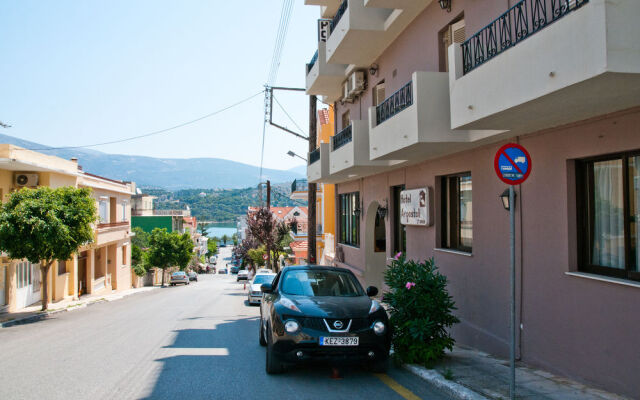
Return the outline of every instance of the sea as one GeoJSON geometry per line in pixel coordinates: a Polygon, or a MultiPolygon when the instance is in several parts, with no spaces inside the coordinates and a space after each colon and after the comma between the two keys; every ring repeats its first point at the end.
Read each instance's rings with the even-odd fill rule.
{"type": "Polygon", "coordinates": [[[232,223],[218,223],[212,224],[207,226],[206,231],[206,235],[209,237],[215,237],[220,238],[226,234],[229,238],[231,240],[232,235],[237,233],[237,229],[236,224],[232,223]]]}

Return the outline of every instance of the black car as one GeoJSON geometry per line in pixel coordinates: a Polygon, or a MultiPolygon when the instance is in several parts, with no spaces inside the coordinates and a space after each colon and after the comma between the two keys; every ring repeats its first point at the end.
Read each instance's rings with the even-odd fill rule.
{"type": "Polygon", "coordinates": [[[285,366],[309,360],[324,360],[332,362],[366,362],[375,372],[385,372],[388,364],[391,336],[387,315],[380,303],[369,297],[377,295],[378,289],[372,286],[365,291],[351,271],[342,268],[318,266],[290,266],[284,268],[274,279],[271,284],[265,283],[260,287],[264,294],[261,309],[259,336],[260,345],[267,346],[266,372],[271,374],[284,372],[285,366]]]}
{"type": "Polygon", "coordinates": [[[235,266],[230,267],[230,273],[232,274],[236,274],[238,273],[240,268],[239,267],[234,265],[235,266]]]}

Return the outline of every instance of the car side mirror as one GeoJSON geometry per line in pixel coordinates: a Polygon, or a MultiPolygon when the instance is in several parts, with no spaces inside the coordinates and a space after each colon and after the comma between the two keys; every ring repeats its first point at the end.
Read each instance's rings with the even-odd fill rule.
{"type": "Polygon", "coordinates": [[[261,286],[261,291],[264,293],[272,293],[273,291],[273,289],[272,284],[268,283],[263,283],[261,286]]]}
{"type": "Polygon", "coordinates": [[[378,293],[378,289],[374,286],[369,286],[366,290],[366,292],[367,296],[372,297],[376,296],[378,293]]]}

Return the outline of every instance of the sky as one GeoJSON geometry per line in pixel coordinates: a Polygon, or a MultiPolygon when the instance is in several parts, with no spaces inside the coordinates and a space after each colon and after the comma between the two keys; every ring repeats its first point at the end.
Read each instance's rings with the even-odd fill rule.
{"type": "MultiPolygon", "coordinates": [[[[283,0],[112,0],[108,1],[88,0],[1,0],[0,7],[0,120],[13,126],[1,133],[55,147],[86,145],[139,135],[184,123],[226,107],[261,91],[267,81],[283,0]]],[[[212,117],[163,134],[128,142],[91,148],[109,153],[178,158],[211,157],[228,159],[254,165],[260,165],[264,95],[258,95],[248,102],[212,117]]],[[[302,0],[296,0],[275,85],[304,88],[306,64],[316,49],[316,21],[319,16],[319,7],[304,6],[302,0]]],[[[267,127],[263,166],[267,168],[287,169],[304,164],[302,160],[286,155],[288,149],[306,157],[309,143],[274,127],[267,127]]],[[[277,98],[306,136],[308,132],[308,97],[302,92],[276,92],[277,98]]],[[[274,104],[274,120],[294,130],[299,129],[274,104]]]]}

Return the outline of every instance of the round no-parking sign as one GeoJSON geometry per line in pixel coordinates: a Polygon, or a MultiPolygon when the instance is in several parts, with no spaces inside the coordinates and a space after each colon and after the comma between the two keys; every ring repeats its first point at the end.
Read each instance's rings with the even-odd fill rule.
{"type": "Polygon", "coordinates": [[[505,183],[511,185],[518,185],[525,181],[528,177],[531,171],[531,157],[525,148],[515,143],[510,143],[501,147],[496,153],[494,161],[494,166],[497,176],[505,183]]]}

